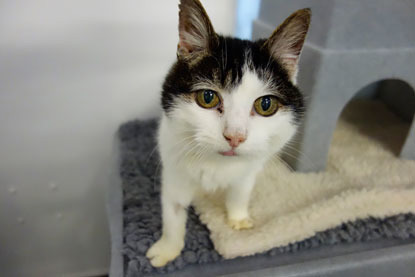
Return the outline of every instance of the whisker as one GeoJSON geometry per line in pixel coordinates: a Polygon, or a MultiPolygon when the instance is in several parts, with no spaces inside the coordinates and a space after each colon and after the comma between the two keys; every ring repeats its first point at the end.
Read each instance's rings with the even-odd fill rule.
{"type": "Polygon", "coordinates": [[[308,163],[313,166],[315,165],[315,164],[310,157],[303,152],[299,150],[293,146],[287,143],[282,150],[282,154],[283,153],[286,155],[292,155],[289,157],[295,158],[298,162],[299,160],[300,159],[289,152],[284,150],[285,147],[288,151],[289,150],[296,152],[299,155],[303,157],[304,157],[304,161],[308,163]]]}
{"type": "Polygon", "coordinates": [[[280,157],[277,155],[275,155],[271,158],[273,159],[271,160],[276,159],[283,164],[292,172],[296,171],[285,161],[280,157]]]}
{"type": "Polygon", "coordinates": [[[143,164],[147,165],[150,159],[155,152],[155,151],[158,147],[157,143],[156,145],[152,150],[146,159],[145,163],[143,164]]]}
{"type": "MultiPolygon", "coordinates": [[[[155,172],[153,175],[153,191],[155,190],[157,175],[161,164],[161,160],[160,160],[157,165],[155,172]]],[[[161,181],[161,178],[160,179],[161,181]]]]}

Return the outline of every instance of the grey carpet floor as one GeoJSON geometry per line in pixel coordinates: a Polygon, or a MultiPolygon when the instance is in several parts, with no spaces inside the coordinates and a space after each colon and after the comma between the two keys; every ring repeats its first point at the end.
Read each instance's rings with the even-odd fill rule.
{"type": "MultiPolygon", "coordinates": [[[[119,132],[121,160],[120,171],[123,189],[123,255],[125,275],[130,277],[177,271],[190,264],[205,264],[218,262],[223,259],[215,250],[209,238],[209,231],[200,221],[192,208],[189,208],[189,215],[184,249],[179,257],[162,268],[153,268],[145,256],[147,250],[161,235],[161,217],[159,196],[160,192],[160,165],[155,136],[157,123],[154,119],[147,121],[133,121],[126,123],[120,127],[119,132]]],[[[266,255],[273,256],[279,253],[294,252],[326,245],[374,240],[382,238],[406,239],[415,237],[415,214],[404,214],[383,219],[371,218],[345,223],[335,228],[321,232],[307,240],[274,249],[257,255],[266,255]]]]}

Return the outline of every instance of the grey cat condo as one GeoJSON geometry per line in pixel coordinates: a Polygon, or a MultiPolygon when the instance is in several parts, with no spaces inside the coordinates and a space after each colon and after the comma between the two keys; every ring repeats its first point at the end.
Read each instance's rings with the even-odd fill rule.
{"type": "Polygon", "coordinates": [[[260,15],[253,25],[253,39],[267,37],[280,22],[293,11],[309,6],[313,13],[311,26],[300,61],[298,84],[305,96],[307,109],[304,123],[295,142],[300,151],[294,152],[285,158],[293,168],[299,171],[322,171],[325,167],[332,134],[336,126],[337,120],[343,109],[353,97],[377,98],[384,102],[396,113],[412,123],[406,139],[398,155],[406,159],[415,159],[415,124],[412,119],[415,108],[415,97],[413,88],[415,88],[415,2],[408,0],[371,0],[365,1],[351,0],[347,1],[333,0],[307,0],[287,1],[280,0],[276,1],[262,1],[260,15]]]}

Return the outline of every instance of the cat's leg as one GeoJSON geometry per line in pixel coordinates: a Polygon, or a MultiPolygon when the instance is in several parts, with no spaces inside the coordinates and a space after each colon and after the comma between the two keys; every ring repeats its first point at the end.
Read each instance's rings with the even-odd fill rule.
{"type": "Polygon", "coordinates": [[[255,175],[245,178],[243,181],[236,184],[232,184],[227,188],[226,195],[226,204],[228,223],[232,228],[237,230],[242,229],[246,229],[254,227],[252,221],[250,218],[248,211],[250,196],[255,183],[255,175]]]}
{"type": "Polygon", "coordinates": [[[162,236],[147,252],[146,256],[150,259],[151,264],[155,267],[160,267],[165,265],[170,261],[174,260],[181,252],[184,246],[184,242],[187,216],[187,208],[192,199],[194,191],[193,187],[188,185],[183,185],[187,182],[180,181],[182,182],[177,183],[177,178],[164,178],[161,194],[162,214],[162,236]]]}

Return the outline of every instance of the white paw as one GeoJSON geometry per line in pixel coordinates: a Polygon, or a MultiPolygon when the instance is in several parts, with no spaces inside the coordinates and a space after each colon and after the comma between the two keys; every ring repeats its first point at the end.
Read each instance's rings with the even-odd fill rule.
{"type": "Polygon", "coordinates": [[[155,267],[161,267],[165,265],[169,262],[173,260],[180,254],[183,247],[183,243],[173,242],[167,240],[162,237],[147,251],[146,256],[150,259],[150,263],[155,267]]]}
{"type": "Polygon", "coordinates": [[[228,223],[232,228],[236,230],[249,229],[253,227],[253,223],[251,219],[247,217],[248,218],[238,219],[232,219],[228,218],[228,223]]]}

